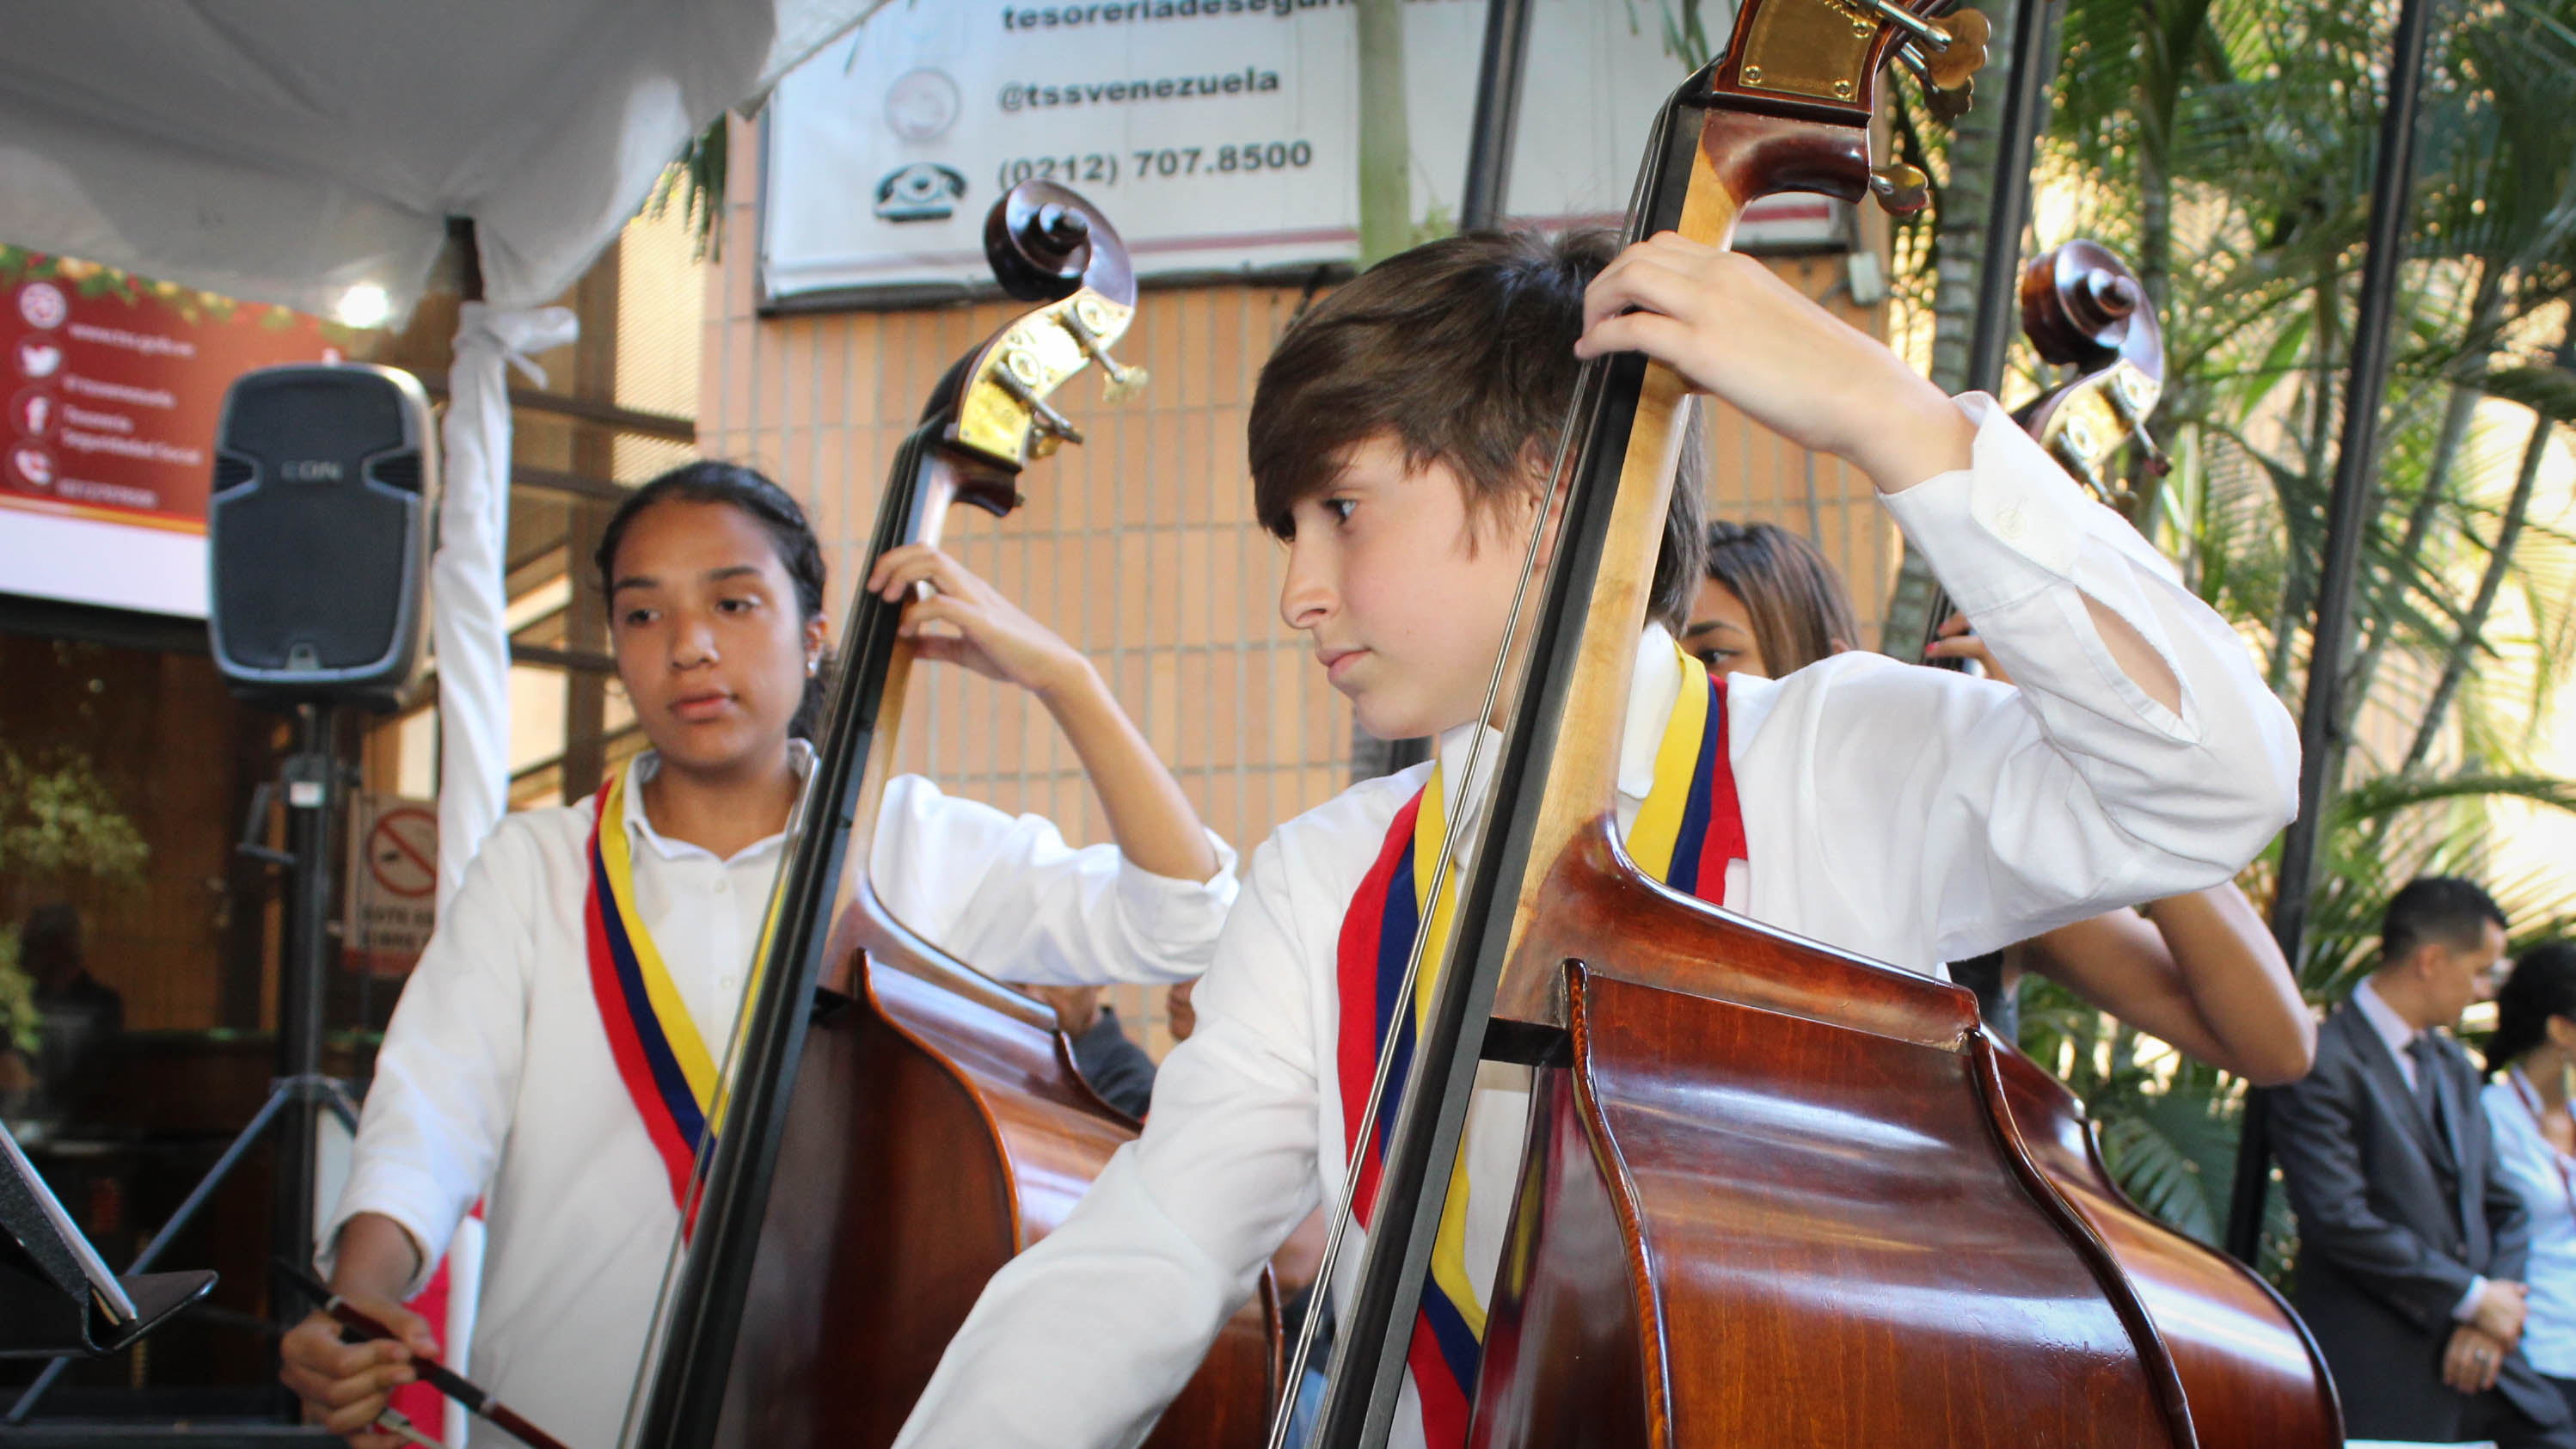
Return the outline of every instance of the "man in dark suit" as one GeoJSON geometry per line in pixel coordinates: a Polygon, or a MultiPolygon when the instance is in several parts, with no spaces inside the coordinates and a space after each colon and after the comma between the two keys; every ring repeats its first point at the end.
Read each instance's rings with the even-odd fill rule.
{"type": "Polygon", "coordinates": [[[2323,1024],[2312,1073],[2271,1100],[2272,1140],[2301,1232],[2294,1301],[2327,1358],[2351,1437],[2420,1441],[2493,1440],[2499,1445],[2576,1449],[2567,1404],[2519,1353],[2529,1226],[2519,1199],[2501,1174],[2479,1100],[2480,1076],[2444,1028],[2487,992],[2505,946],[2504,915],[2484,890],[2464,880],[2424,877],[2398,891],[2386,910],[2378,969],[2323,1024]]]}

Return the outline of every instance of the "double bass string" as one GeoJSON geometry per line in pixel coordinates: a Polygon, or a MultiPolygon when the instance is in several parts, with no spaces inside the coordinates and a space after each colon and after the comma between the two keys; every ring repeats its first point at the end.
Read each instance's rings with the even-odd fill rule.
{"type": "MultiPolygon", "coordinates": [[[[1488,818],[1475,792],[1492,788],[1485,767],[1491,742],[1486,729],[1503,694],[1547,531],[1559,496],[1575,486],[1567,467],[1598,408],[1606,360],[1596,358],[1582,363],[1532,527],[1505,628],[1478,717],[1478,726],[1459,788],[1462,807],[1442,842],[1427,903],[1410,949],[1391,1019],[1401,1021],[1411,1012],[1426,948],[1445,893],[1456,890],[1454,859],[1471,819],[1480,830],[1488,818]]],[[[1345,1165],[1345,1183],[1335,1202],[1315,1279],[1316,1288],[1289,1357],[1267,1439],[1267,1449],[1283,1449],[1347,1233],[1356,1216],[1356,1195],[1363,1160],[1383,1112],[1395,1047],[1402,1033],[1391,1031],[1380,1045],[1366,1106],[1345,1165]]],[[[1664,152],[1673,122],[1673,106],[1661,109],[1634,186],[1622,237],[1627,243],[1638,241],[1656,158],[1664,152]]],[[[1347,1340],[1336,1348],[1329,1374],[1340,1369],[1347,1340]]]]}

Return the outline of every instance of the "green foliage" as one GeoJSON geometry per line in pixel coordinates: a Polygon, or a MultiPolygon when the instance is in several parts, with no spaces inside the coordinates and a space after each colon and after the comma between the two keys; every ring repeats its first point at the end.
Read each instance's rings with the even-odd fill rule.
{"type": "Polygon", "coordinates": [[[41,1015],[34,1000],[32,979],[22,969],[18,927],[0,925],[0,1048],[11,1048],[31,1054],[41,1045],[41,1015]]]}
{"type": "Polygon", "coordinates": [[[31,877],[89,876],[114,880],[138,880],[149,858],[149,847],[85,755],[62,750],[33,761],[0,743],[0,876],[31,877]]]}
{"type": "MultiPolygon", "coordinates": [[[[2576,923],[2576,882],[2546,870],[2500,879],[2492,839],[2499,801],[2576,810],[2576,787],[2532,769],[2533,719],[2552,703],[2576,622],[2576,545],[2507,483],[2535,443],[2528,420],[2485,427],[2481,399],[2517,403],[2548,422],[2576,421],[2576,378],[2553,353],[2576,292],[2576,0],[2464,0],[2437,9],[2422,94],[2417,166],[2372,510],[2355,605],[2361,648],[2345,679],[2336,778],[2297,976],[2312,1003],[2333,1004],[2371,964],[2386,896],[2417,873],[2451,872],[2485,879],[2529,940],[2576,923]],[[2500,592],[2520,606],[2510,639],[2479,601],[2500,592]],[[2454,699],[2423,687],[2454,673],[2467,680],[2454,699]],[[2418,725],[2435,748],[2413,761],[2418,725]],[[2494,568],[2505,588],[2479,589],[2494,568]]],[[[2086,235],[2130,256],[2158,304],[2168,343],[2167,388],[2156,426],[2176,462],[2145,523],[2203,598],[2239,624],[2293,711],[2299,707],[2336,453],[2395,4],[2334,5],[2322,0],[2067,0],[2053,110],[2042,147],[2043,245],[2086,235]]],[[[2066,1079],[2100,1124],[2105,1165],[2143,1208],[2204,1239],[2224,1226],[2244,1084],[2128,1029],[2043,980],[2025,983],[2023,1047],[2066,1079]]],[[[2279,1274],[2295,1246],[2292,1225],[2275,1192],[2266,1215],[2265,1269],[2279,1274]]],[[[2242,882],[2259,902],[2275,890],[2275,860],[2251,866],[2242,882]]],[[[1899,265],[1969,267],[1900,248],[1899,265]]],[[[1927,126],[1921,144],[1938,154],[1948,141],[1927,126]]]]}
{"type": "Polygon", "coordinates": [[[720,115],[703,131],[689,140],[656,183],[647,204],[647,214],[658,221],[675,200],[680,204],[683,218],[691,223],[695,235],[694,258],[701,261],[720,260],[723,235],[723,213],[729,162],[729,115],[720,115]]]}
{"type": "MultiPolygon", "coordinates": [[[[1713,48],[1702,11],[1702,0],[1660,0],[1657,19],[1664,51],[1678,60],[1685,71],[1694,71],[1707,64],[1713,55],[1713,48]]],[[[1623,0],[1630,29],[1634,33],[1642,29],[1638,0],[1623,0]]]]}
{"type": "MultiPolygon", "coordinates": [[[[2356,598],[2357,653],[2343,679],[2330,771],[2340,790],[2325,821],[2296,977],[2311,1003],[2332,1005],[2370,965],[2385,898],[2417,873],[2457,873],[2485,880],[2529,942],[2576,927],[2576,880],[2560,869],[2505,873],[2493,847],[2500,805],[2576,810],[2576,785],[2537,772],[2530,749],[2576,646],[2576,532],[2533,512],[2527,469],[2552,424],[2576,422],[2576,376],[2563,349],[2576,296],[2576,0],[2442,0],[2431,18],[2387,393],[2356,598]],[[2488,399],[2531,410],[2490,429],[2488,399]]],[[[2397,0],[2068,0],[2059,8],[2052,110],[2041,143],[2037,247],[2089,236],[2132,260],[2166,329],[2167,384],[2154,426],[2175,461],[2142,522],[2201,596],[2238,625],[2292,711],[2300,707],[2333,482],[2397,0]]],[[[2225,1218],[2245,1088],[2037,979],[2024,983],[2022,1046],[2067,1081],[2098,1121],[2106,1166],[2140,1205],[2186,1232],[2210,1238],[2225,1218]]],[[[1898,84],[1890,114],[1895,153],[1935,179],[1932,219],[1897,230],[1896,296],[1936,320],[1935,369],[1972,301],[1938,279],[1977,274],[1982,228],[1937,222],[1949,193],[1962,220],[1983,212],[1979,133],[1942,127],[1898,84]]],[[[1659,0],[1667,48],[1696,59],[1708,53],[1694,0],[1659,0]]],[[[2275,1192],[2266,1216],[2264,1266],[2283,1272],[2294,1230],[2275,1192]]],[[[2273,897],[2277,861],[2253,864],[2242,882],[2259,903],[2273,897]]],[[[2021,387],[2048,382],[2022,358],[2021,387]]]]}
{"type": "MultiPolygon", "coordinates": [[[[49,751],[33,759],[0,742],[0,884],[14,884],[19,900],[0,892],[0,905],[22,910],[29,886],[81,877],[114,882],[139,881],[150,856],[149,846],[85,754],[69,750],[49,751]]],[[[0,1045],[31,1051],[37,1046],[40,1018],[33,999],[33,984],[21,968],[19,932],[14,925],[0,926],[0,1045]]]]}

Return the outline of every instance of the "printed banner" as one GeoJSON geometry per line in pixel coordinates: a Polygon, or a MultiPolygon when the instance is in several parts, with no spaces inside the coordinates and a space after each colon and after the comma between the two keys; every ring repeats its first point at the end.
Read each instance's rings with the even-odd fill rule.
{"type": "MultiPolygon", "coordinates": [[[[1020,0],[912,0],[883,7],[856,33],[783,78],[767,110],[760,274],[767,303],[894,302],[991,288],[979,241],[982,215],[1004,188],[1034,176],[1080,190],[1114,219],[1143,277],[1237,275],[1351,262],[1357,251],[1357,68],[1355,11],[1347,0],[1147,0],[1044,4],[1020,0]]],[[[1537,0],[1507,204],[1515,222],[1545,226],[1617,222],[1624,213],[1652,117],[1685,73],[1664,44],[1658,0],[1537,0]]],[[[1408,125],[1415,163],[1411,191],[1419,220],[1444,230],[1456,215],[1467,159],[1487,0],[1410,0],[1404,5],[1408,125]]],[[[1766,200],[1747,218],[1740,241],[1755,249],[1842,247],[1850,233],[1849,208],[1821,197],[1766,200]]],[[[1705,23],[1722,35],[1727,15],[1710,12],[1705,23]]]]}
{"type": "Polygon", "coordinates": [[[243,372],[277,363],[337,360],[340,354],[319,319],[278,307],[243,304],[81,262],[0,247],[0,336],[8,350],[0,366],[0,395],[8,398],[8,417],[0,429],[0,591],[198,617],[205,615],[205,529],[214,440],[225,390],[243,372]]]}

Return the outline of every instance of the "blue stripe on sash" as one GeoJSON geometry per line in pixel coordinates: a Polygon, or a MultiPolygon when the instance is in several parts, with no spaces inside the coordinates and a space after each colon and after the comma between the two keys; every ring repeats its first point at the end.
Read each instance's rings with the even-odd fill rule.
{"type": "MultiPolygon", "coordinates": [[[[1395,1045],[1383,1100],[1391,1103],[1401,1101],[1415,1043],[1414,1013],[1410,1009],[1397,1013],[1411,953],[1420,922],[1412,849],[1408,847],[1399,859],[1389,882],[1379,945],[1376,1014],[1377,1041],[1384,1043],[1394,1031],[1395,1045]]],[[[1382,1159],[1391,1140],[1396,1112],[1381,1110],[1376,1125],[1376,1154],[1382,1159]]]]}
{"type": "Polygon", "coordinates": [[[1713,697],[1692,777],[1665,884],[1686,894],[1697,894],[1700,880],[1700,864],[1710,825],[1712,780],[1724,731],[1719,725],[1723,715],[1713,676],[1707,685],[1713,697]]]}
{"type": "Polygon", "coordinates": [[[606,907],[599,912],[614,966],[645,1057],[662,1098],[682,1136],[694,1151],[703,1145],[706,1134],[705,1119],[677,1059],[652,1012],[635,951],[609,885],[604,859],[593,851],[594,885],[606,907]]]}

